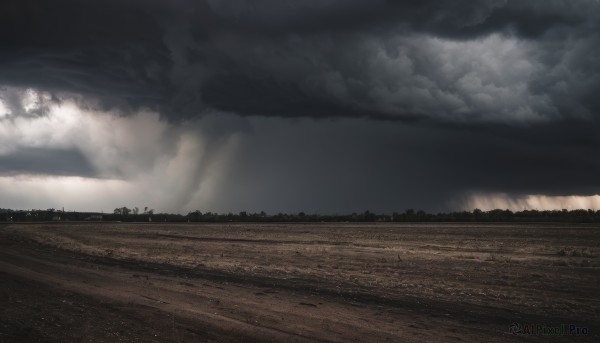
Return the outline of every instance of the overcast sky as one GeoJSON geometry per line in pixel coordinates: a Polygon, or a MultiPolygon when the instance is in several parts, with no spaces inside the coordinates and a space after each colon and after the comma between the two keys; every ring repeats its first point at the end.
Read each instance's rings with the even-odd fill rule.
{"type": "Polygon", "coordinates": [[[161,211],[186,213],[191,210],[230,212],[241,211],[343,213],[370,211],[389,213],[414,208],[433,212],[465,209],[600,208],[600,0],[469,1],[301,0],[3,0],[0,6],[0,207],[108,211],[121,206],[146,206],[161,211]]]}

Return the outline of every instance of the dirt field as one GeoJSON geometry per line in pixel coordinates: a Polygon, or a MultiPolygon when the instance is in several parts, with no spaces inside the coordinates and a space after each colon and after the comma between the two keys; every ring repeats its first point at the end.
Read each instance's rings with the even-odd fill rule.
{"type": "Polygon", "coordinates": [[[0,224],[0,342],[436,342],[600,342],[600,229],[597,225],[549,224],[192,224],[45,223],[41,224],[0,224]],[[570,324],[581,330],[579,335],[562,335],[561,324],[569,332],[570,324]],[[528,327],[542,330],[546,324],[546,335],[528,334],[528,327]],[[514,321],[525,332],[514,334],[508,329],[514,321]]]}

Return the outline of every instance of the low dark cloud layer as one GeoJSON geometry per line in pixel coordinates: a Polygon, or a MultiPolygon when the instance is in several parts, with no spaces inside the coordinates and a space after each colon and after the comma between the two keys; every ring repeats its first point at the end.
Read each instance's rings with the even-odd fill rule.
{"type": "MultiPolygon", "coordinates": [[[[0,113],[1,124],[16,131],[15,118],[32,119],[48,115],[48,108],[68,102],[85,111],[125,114],[122,124],[134,130],[140,112],[159,113],[168,123],[157,155],[128,139],[119,140],[131,154],[142,151],[128,170],[125,154],[102,152],[103,166],[94,164],[90,146],[68,130],[69,140],[44,140],[55,145],[45,147],[15,134],[15,146],[0,148],[0,171],[108,178],[128,178],[137,170],[152,169],[163,155],[177,154],[184,126],[191,125],[202,138],[202,155],[215,162],[233,135],[239,138],[240,150],[230,156],[221,192],[232,196],[215,196],[212,203],[220,209],[258,207],[304,210],[311,198],[319,212],[364,208],[388,210],[405,206],[444,210],[452,199],[468,192],[561,195],[590,195],[600,193],[600,98],[595,94],[600,87],[600,2],[593,0],[486,1],[284,0],[74,1],[11,0],[0,3],[0,113]],[[64,167],[46,167],[40,156],[63,162],[64,167]],[[220,116],[226,121],[211,119],[207,129],[200,118],[220,116]]],[[[177,206],[191,206],[208,171],[203,165],[186,176],[197,188],[187,186],[177,206]]]]}
{"type": "Polygon", "coordinates": [[[147,107],[168,116],[193,116],[201,114],[209,108],[247,114],[281,116],[336,117],[360,116],[395,119],[433,118],[439,120],[527,121],[560,117],[587,116],[598,110],[598,103],[590,93],[600,85],[596,56],[599,39],[600,6],[597,1],[460,1],[449,3],[437,1],[165,1],[53,1],[27,0],[3,2],[0,17],[1,60],[0,75],[4,83],[19,86],[34,85],[49,91],[82,94],[108,107],[134,108],[147,107]]]}
{"type": "Polygon", "coordinates": [[[220,202],[234,204],[236,208],[260,209],[260,204],[269,204],[268,208],[284,211],[300,208],[310,211],[323,209],[340,213],[369,209],[389,212],[402,211],[407,208],[421,208],[433,211],[444,211],[463,204],[459,201],[472,193],[491,194],[505,193],[517,198],[529,194],[541,194],[550,196],[598,194],[600,187],[593,175],[600,170],[600,162],[596,153],[600,141],[589,142],[596,129],[592,127],[585,129],[556,125],[537,127],[534,135],[528,127],[467,129],[361,120],[333,121],[302,121],[296,124],[282,119],[276,120],[264,118],[251,120],[257,131],[252,135],[244,135],[239,153],[230,169],[220,202]],[[549,139],[553,135],[559,138],[565,132],[574,133],[569,139],[549,139]]]}

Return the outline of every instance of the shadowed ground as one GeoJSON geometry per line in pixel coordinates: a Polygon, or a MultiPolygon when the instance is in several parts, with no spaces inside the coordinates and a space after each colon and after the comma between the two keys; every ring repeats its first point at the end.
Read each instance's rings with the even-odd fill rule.
{"type": "Polygon", "coordinates": [[[162,224],[81,223],[39,224],[0,224],[0,342],[37,341],[142,342],[205,342],[404,341],[478,341],[495,342],[518,341],[599,341],[600,315],[600,228],[592,225],[562,224],[162,224]],[[511,334],[508,329],[512,322],[553,326],[574,324],[588,329],[588,336],[543,336],[511,334]]]}

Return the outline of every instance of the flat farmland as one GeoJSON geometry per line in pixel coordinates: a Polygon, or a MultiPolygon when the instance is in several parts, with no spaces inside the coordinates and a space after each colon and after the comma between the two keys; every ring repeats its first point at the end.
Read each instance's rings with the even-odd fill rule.
{"type": "Polygon", "coordinates": [[[0,223],[0,342],[447,342],[600,342],[600,226],[583,224],[453,224],[328,223],[308,224],[214,224],[38,223],[34,224],[0,223]]]}

